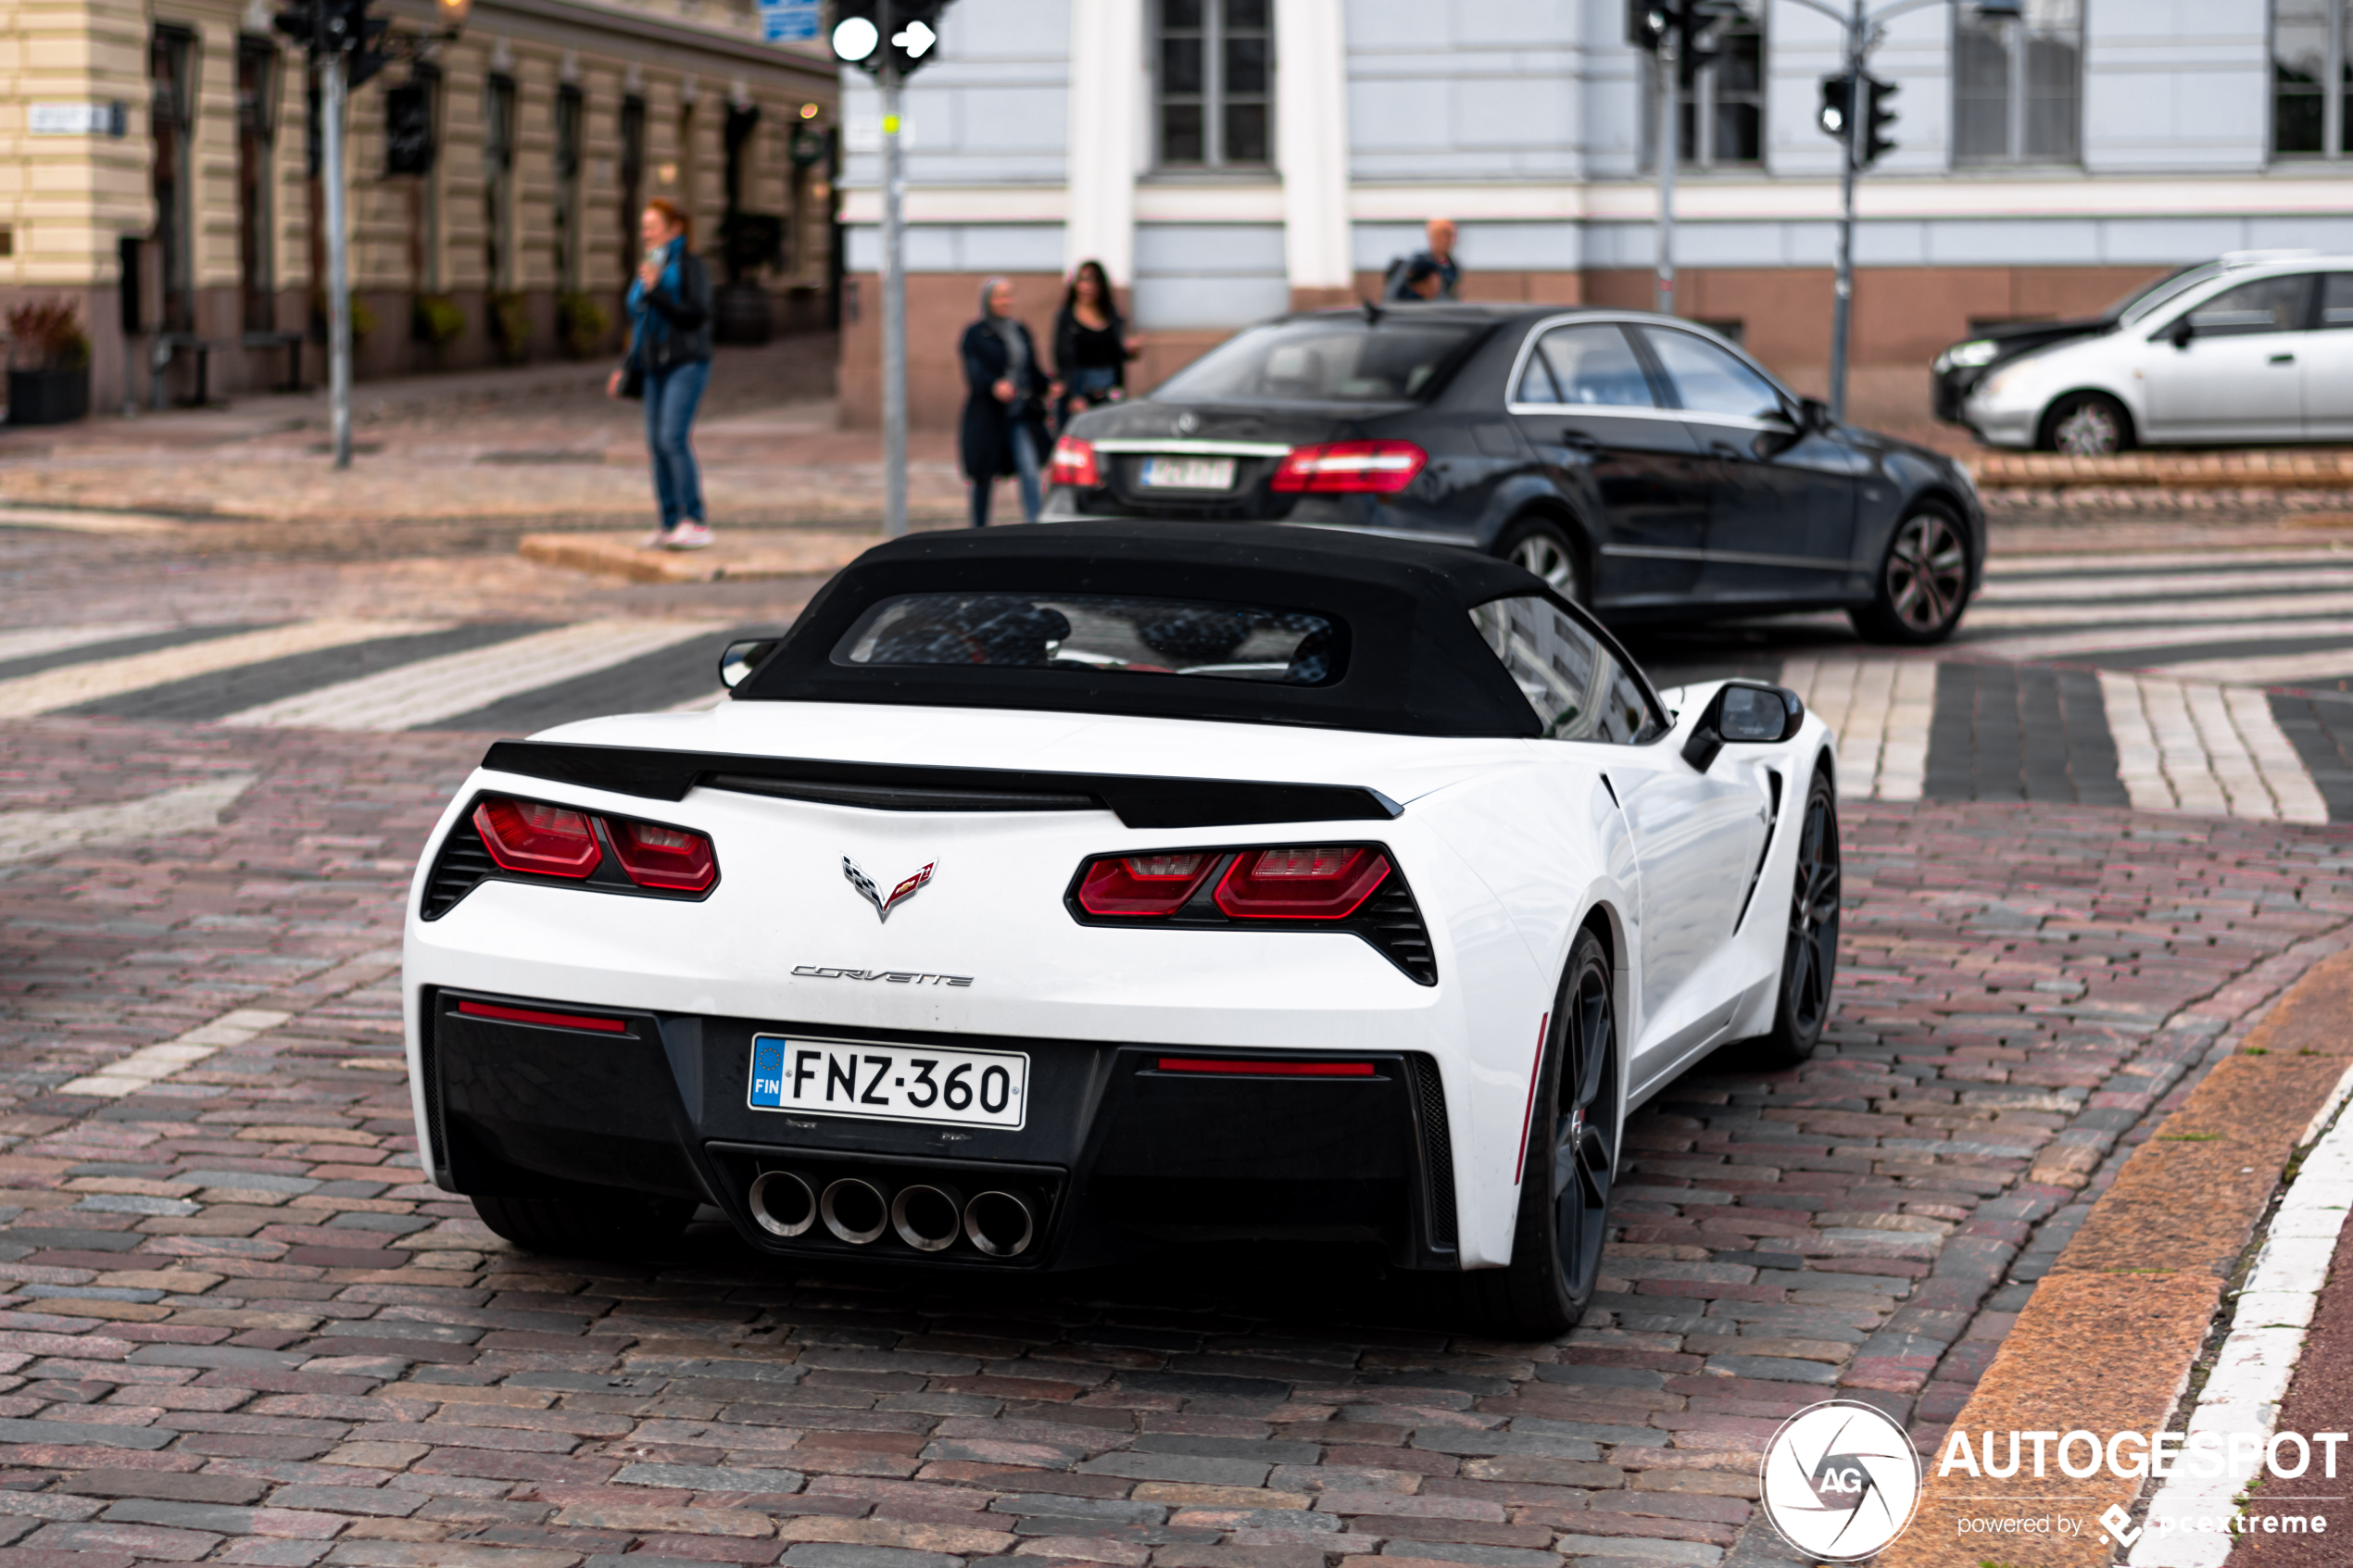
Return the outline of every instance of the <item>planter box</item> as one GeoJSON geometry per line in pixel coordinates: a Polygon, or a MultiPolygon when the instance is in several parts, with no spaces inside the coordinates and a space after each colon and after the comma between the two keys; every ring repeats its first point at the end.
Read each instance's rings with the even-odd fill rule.
{"type": "Polygon", "coordinates": [[[87,367],[76,370],[10,370],[8,373],[8,423],[19,425],[59,424],[78,420],[89,413],[90,376],[87,367]]]}

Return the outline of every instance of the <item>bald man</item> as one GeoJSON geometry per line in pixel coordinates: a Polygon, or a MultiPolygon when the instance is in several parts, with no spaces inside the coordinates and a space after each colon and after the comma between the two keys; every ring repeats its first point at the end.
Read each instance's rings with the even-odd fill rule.
{"type": "Polygon", "coordinates": [[[1461,271],[1453,253],[1456,238],[1456,225],[1446,218],[1432,218],[1426,226],[1427,249],[1392,265],[1389,280],[1389,298],[1393,301],[1417,300],[1452,300],[1456,298],[1461,271]]]}

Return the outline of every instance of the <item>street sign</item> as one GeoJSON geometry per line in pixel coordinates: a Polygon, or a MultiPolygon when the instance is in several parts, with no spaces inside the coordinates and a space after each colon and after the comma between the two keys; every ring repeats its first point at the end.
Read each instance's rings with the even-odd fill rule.
{"type": "Polygon", "coordinates": [[[821,37],[821,0],[758,0],[762,41],[769,44],[812,42],[821,37]]]}
{"type": "Polygon", "coordinates": [[[27,131],[31,135],[90,135],[123,137],[128,130],[127,105],[120,101],[107,102],[37,102],[28,106],[27,131]]]}

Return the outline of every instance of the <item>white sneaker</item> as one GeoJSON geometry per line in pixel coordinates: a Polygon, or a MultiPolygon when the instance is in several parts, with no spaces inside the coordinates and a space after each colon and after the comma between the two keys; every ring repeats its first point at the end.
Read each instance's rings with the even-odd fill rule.
{"type": "Polygon", "coordinates": [[[672,531],[662,542],[665,547],[675,550],[690,550],[709,547],[715,542],[712,533],[704,523],[686,521],[672,531]]]}

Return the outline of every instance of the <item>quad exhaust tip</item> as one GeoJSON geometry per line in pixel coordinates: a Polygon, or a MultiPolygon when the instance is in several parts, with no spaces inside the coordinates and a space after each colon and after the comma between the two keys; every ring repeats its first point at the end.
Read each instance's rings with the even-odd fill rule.
{"type": "Polygon", "coordinates": [[[1012,1259],[1028,1252],[1038,1236],[1038,1211],[1029,1198],[995,1188],[967,1198],[957,1187],[943,1182],[920,1180],[897,1188],[859,1176],[839,1176],[822,1185],[800,1172],[777,1168],[758,1173],[746,1195],[752,1220],[766,1233],[786,1240],[807,1236],[821,1221],[827,1234],[850,1246],[865,1248],[891,1233],[917,1252],[935,1254],[950,1250],[962,1236],[987,1258],[1012,1259]]]}
{"type": "Polygon", "coordinates": [[[880,1238],[890,1226],[890,1202],[881,1188],[860,1177],[839,1177],[829,1183],[823,1191],[818,1209],[826,1229],[839,1240],[856,1246],[866,1246],[880,1238]]]}
{"type": "Polygon", "coordinates": [[[915,1184],[900,1188],[890,1204],[890,1223],[900,1238],[921,1252],[940,1252],[953,1246],[959,1236],[965,1202],[954,1188],[934,1184],[915,1184]]]}
{"type": "Polygon", "coordinates": [[[807,1233],[818,1220],[819,1207],[817,1194],[806,1178],[791,1171],[771,1171],[760,1174],[750,1186],[748,1200],[751,1214],[763,1230],[780,1237],[792,1238],[807,1233]]]}
{"type": "Polygon", "coordinates": [[[964,1232],[978,1250],[990,1257],[1012,1258],[1027,1250],[1035,1236],[1035,1213],[1027,1200],[1005,1191],[987,1191],[975,1196],[963,1209],[964,1232]]]}

